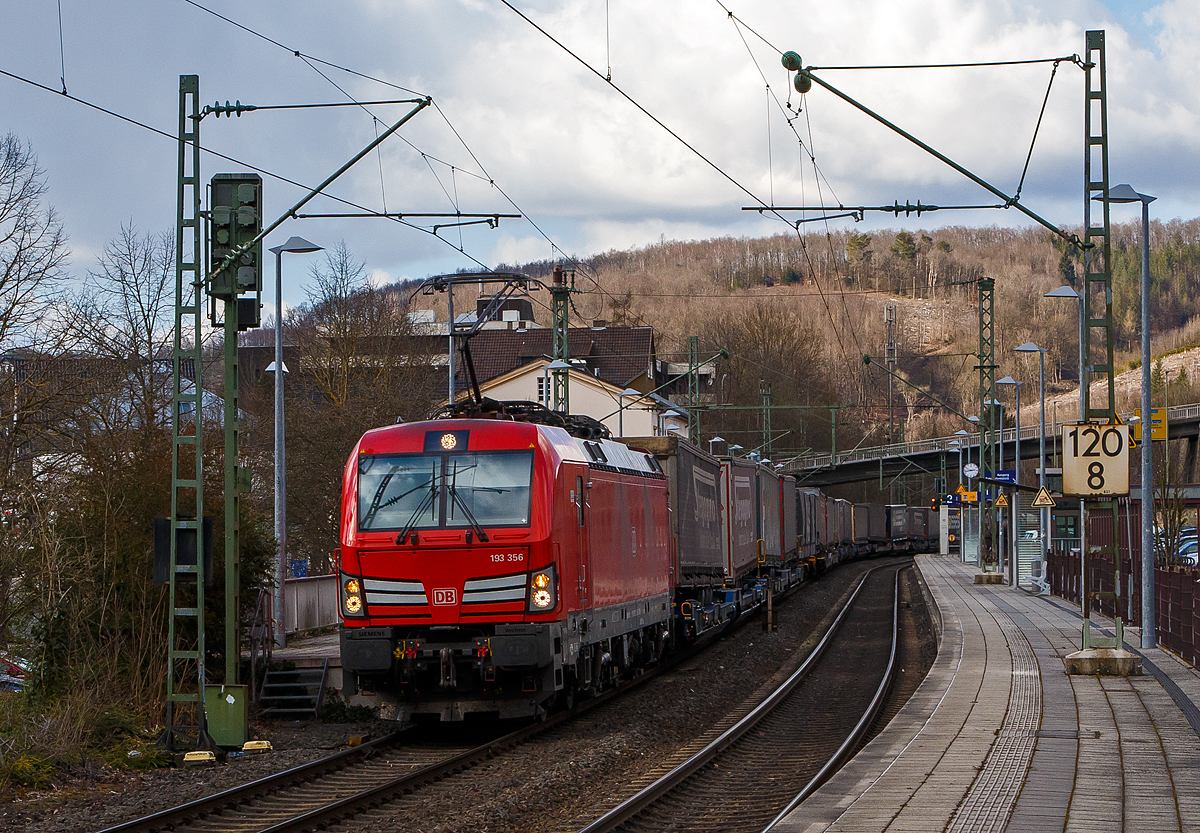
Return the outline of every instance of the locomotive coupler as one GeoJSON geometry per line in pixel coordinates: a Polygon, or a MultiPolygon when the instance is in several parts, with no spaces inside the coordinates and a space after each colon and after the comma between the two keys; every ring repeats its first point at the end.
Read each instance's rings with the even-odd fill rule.
{"type": "Polygon", "coordinates": [[[440,686],[444,689],[453,689],[457,686],[456,672],[456,668],[454,660],[454,648],[444,647],[439,650],[440,660],[440,686]]]}

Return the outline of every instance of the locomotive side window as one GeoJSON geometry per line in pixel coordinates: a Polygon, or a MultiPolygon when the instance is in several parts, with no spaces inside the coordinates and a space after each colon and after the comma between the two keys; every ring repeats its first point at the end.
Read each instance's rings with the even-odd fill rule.
{"type": "Polygon", "coordinates": [[[446,454],[361,456],[358,465],[358,528],[362,531],[474,526],[529,526],[531,510],[533,453],[522,451],[446,454]]]}

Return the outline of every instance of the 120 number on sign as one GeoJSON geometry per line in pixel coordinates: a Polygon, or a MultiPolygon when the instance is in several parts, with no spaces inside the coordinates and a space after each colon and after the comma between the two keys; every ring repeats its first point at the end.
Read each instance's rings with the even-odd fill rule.
{"type": "Polygon", "coordinates": [[[1078,424],[1064,426],[1062,435],[1063,449],[1063,494],[1083,497],[1128,495],[1129,491],[1129,426],[1117,425],[1078,424]]]}

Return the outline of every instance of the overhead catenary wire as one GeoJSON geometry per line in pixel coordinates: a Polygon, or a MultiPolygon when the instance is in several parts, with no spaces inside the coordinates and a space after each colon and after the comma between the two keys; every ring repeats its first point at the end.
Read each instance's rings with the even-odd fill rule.
{"type": "MultiPolygon", "coordinates": [[[[62,93],[36,81],[0,68],[0,75],[61,97],[177,143],[178,136],[138,120],[69,93],[62,93]]],[[[406,227],[432,235],[484,269],[490,269],[484,263],[431,230],[391,215],[383,215],[376,211],[347,199],[323,192],[321,196],[352,208],[390,220],[406,227]]],[[[276,180],[309,191],[311,186],[243,160],[201,145],[200,150],[206,154],[227,161],[276,180]]]]}
{"type": "MultiPolygon", "coordinates": [[[[756,70],[766,85],[768,93],[783,112],[786,123],[795,137],[802,154],[806,155],[814,170],[814,179],[820,199],[824,201],[821,179],[825,179],[826,184],[833,190],[818,165],[812,147],[811,123],[808,116],[807,108],[803,108],[808,127],[809,141],[805,142],[796,129],[794,119],[799,116],[799,110],[794,117],[790,115],[790,91],[788,107],[784,107],[774,95],[764,73],[743,33],[743,29],[752,33],[776,52],[781,54],[778,49],[733,14],[720,0],[715,1],[725,11],[756,70]]],[[[795,224],[795,230],[800,241],[802,254],[820,294],[824,308],[829,319],[843,360],[847,366],[851,366],[850,356],[842,339],[841,333],[827,299],[803,237],[799,232],[799,224],[795,224]]],[[[848,317],[849,313],[844,296],[844,287],[838,286],[844,314],[848,317]]],[[[857,328],[850,328],[855,340],[856,352],[861,352],[861,345],[858,344],[857,328]]],[[[773,202],[773,171],[771,175],[773,202]]],[[[803,187],[804,179],[801,175],[801,183],[803,187]]]]}
{"type": "MultiPolygon", "coordinates": [[[[431,163],[436,163],[485,182],[500,194],[550,246],[552,255],[557,252],[574,264],[578,264],[578,260],[567,253],[557,243],[516,201],[507,191],[498,184],[437,102],[433,101],[434,108],[479,170],[479,175],[424,151],[402,135],[395,136],[418,154],[430,169],[449,200],[449,195],[431,163]]],[[[301,59],[349,99],[347,106],[364,105],[370,102],[358,102],[347,92],[311,64],[316,63],[376,83],[408,92],[414,91],[390,81],[340,65],[294,49],[267,35],[206,7],[195,0],[183,0],[188,4],[256,37],[288,52],[301,59]]],[[[477,265],[484,266],[480,261],[471,258],[477,265]]]]}
{"type": "MultiPolygon", "coordinates": [[[[267,35],[202,5],[194,0],[183,0],[188,4],[256,37],[291,53],[301,60],[322,78],[346,97],[345,106],[358,106],[372,118],[372,123],[377,135],[379,119],[367,106],[378,102],[363,102],[359,100],[322,70],[317,64],[341,71],[357,77],[394,88],[409,91],[405,87],[296,50],[267,35]]],[[[398,135],[399,139],[419,155],[429,168],[449,202],[457,210],[458,206],[433,167],[434,162],[450,168],[452,172],[459,169],[452,164],[424,151],[404,136],[398,135]]],[[[386,189],[381,158],[382,148],[376,148],[384,210],[386,214],[386,189]]],[[[465,142],[453,127],[440,107],[435,107],[465,148],[465,142]]],[[[482,176],[465,172],[479,179],[495,184],[486,173],[482,176]]],[[[476,156],[467,148],[469,155],[479,164],[476,156]]],[[[460,252],[464,251],[460,238],[460,244],[457,248],[460,252]]],[[[471,258],[476,264],[483,265],[478,260],[471,258]]]]}
{"type": "Polygon", "coordinates": [[[65,79],[65,50],[63,30],[62,5],[61,0],[58,0],[57,4],[58,18],[58,30],[60,45],[60,80],[62,87],[61,94],[67,94],[67,85],[65,79]]]}
{"type": "MultiPolygon", "coordinates": [[[[499,0],[504,5],[593,74],[606,83],[622,97],[738,189],[763,205],[764,201],[689,142],[668,126],[631,96],[585,60],[507,0],[499,0]]],[[[831,320],[844,358],[849,356],[831,314],[831,320]]],[[[782,215],[777,215],[780,220],[786,222],[782,215]]]]}
{"type": "Polygon", "coordinates": [[[366,74],[345,67],[313,56],[288,46],[268,36],[211,9],[194,0],[182,0],[199,10],[218,18],[252,35],[291,53],[298,58],[307,59],[328,67],[368,80],[418,95],[425,95],[418,91],[366,74]]]}
{"type": "Polygon", "coordinates": [[[1019,183],[1014,194],[1014,200],[1019,200],[1023,186],[1028,170],[1040,128],[1046,109],[1056,74],[1060,62],[1056,60],[1053,65],[1044,98],[1022,172],[1019,183]]]}
{"type": "Polygon", "coordinates": [[[611,86],[613,90],[703,161],[719,175],[755,201],[765,204],[763,200],[693,145],[668,126],[614,82],[606,78],[603,74],[507,0],[499,0],[503,4],[598,78],[611,86]]]}

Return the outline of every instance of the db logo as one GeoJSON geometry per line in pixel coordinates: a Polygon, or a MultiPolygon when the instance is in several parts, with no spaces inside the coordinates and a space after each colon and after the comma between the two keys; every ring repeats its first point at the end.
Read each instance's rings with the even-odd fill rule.
{"type": "Polygon", "coordinates": [[[433,604],[438,606],[451,605],[456,604],[456,590],[451,587],[446,589],[433,589],[433,604]]]}

